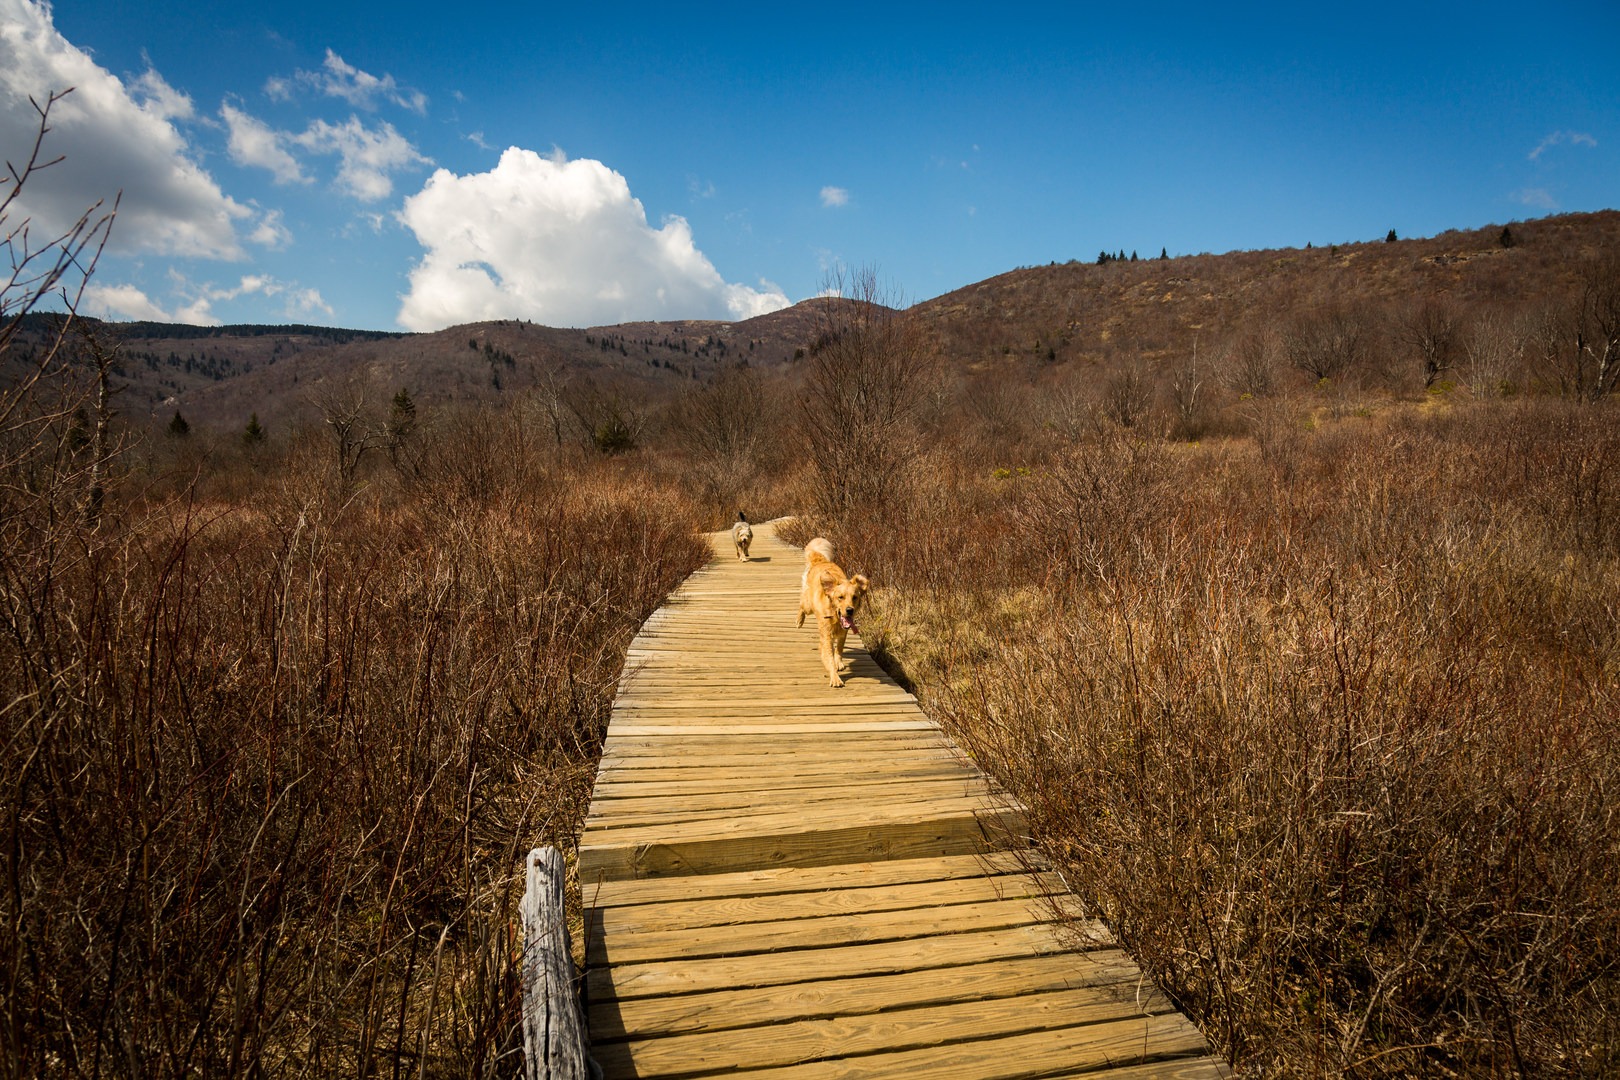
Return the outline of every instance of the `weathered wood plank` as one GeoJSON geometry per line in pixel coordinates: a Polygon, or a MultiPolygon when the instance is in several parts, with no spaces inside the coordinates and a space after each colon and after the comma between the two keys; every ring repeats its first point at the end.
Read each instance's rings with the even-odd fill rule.
{"type": "MultiPolygon", "coordinates": [[[[791,778],[796,786],[835,787],[849,784],[852,778],[847,769],[828,769],[817,772],[777,773],[753,772],[718,774],[700,768],[636,774],[636,778],[599,783],[597,791],[600,798],[649,797],[686,792],[765,791],[777,792],[785,789],[784,780],[791,778]],[[655,775],[657,779],[643,779],[655,775]]],[[[892,767],[867,779],[874,784],[906,783],[916,780],[939,779],[962,780],[961,768],[951,763],[923,763],[905,767],[892,767]]]]}
{"type": "MultiPolygon", "coordinates": [[[[678,964],[655,962],[589,968],[586,980],[592,1002],[738,988],[780,986],[823,980],[951,967],[1029,956],[1064,954],[1083,970],[1085,957],[1077,957],[1054,935],[1048,925],[1030,924],[1000,929],[804,951],[717,958],[699,963],[678,964]]],[[[1100,925],[1093,924],[1099,948],[1113,944],[1100,925]]]]}
{"type": "Polygon", "coordinates": [[[906,719],[837,721],[829,720],[772,723],[762,722],[749,724],[721,722],[698,726],[689,722],[678,725],[636,724],[630,723],[614,724],[614,738],[636,739],[659,738],[690,738],[792,735],[808,735],[828,733],[876,732],[938,732],[938,727],[931,721],[909,715],[906,719]]]}
{"type": "Polygon", "coordinates": [[[782,830],[760,833],[705,824],[705,836],[671,836],[660,830],[639,830],[640,836],[617,837],[611,842],[581,842],[578,863],[581,885],[600,879],[705,873],[783,865],[807,866],[884,859],[969,854],[1005,846],[1000,837],[1023,831],[1023,817],[1011,809],[985,813],[962,813],[919,822],[895,814],[879,828],[870,822],[827,828],[810,827],[798,820],[780,822],[782,830]]]}
{"type": "Polygon", "coordinates": [[[686,961],[704,957],[801,950],[910,939],[927,935],[996,929],[1049,922],[1052,916],[1046,897],[1036,897],[928,907],[924,914],[912,909],[854,912],[828,917],[808,917],[729,925],[692,927],[673,930],[645,930],[629,936],[616,937],[610,947],[601,934],[592,934],[586,958],[589,964],[639,963],[659,959],[686,961]]]}
{"type": "Polygon", "coordinates": [[[764,804],[705,809],[686,809],[601,816],[590,819],[599,844],[608,845],[620,839],[635,843],[647,843],[649,830],[662,835],[677,829],[686,832],[700,831],[727,836],[754,831],[779,833],[792,824],[807,828],[836,827],[858,821],[870,826],[904,817],[938,821],[962,814],[1002,812],[984,790],[957,795],[913,790],[909,786],[895,788],[886,796],[869,796],[857,807],[842,799],[820,800],[781,797],[764,804]]]}
{"type": "MultiPolygon", "coordinates": [[[[1175,1059],[1203,1053],[1203,1038],[1182,1015],[1172,1014],[1029,1033],[963,1043],[951,1043],[907,1051],[840,1059],[834,1058],[777,1069],[740,1069],[724,1074],[734,1080],[844,1080],[903,1076],[911,1080],[1016,1080],[1032,1076],[1047,1076],[1060,1068],[1093,1075],[1099,1070],[1146,1062],[1165,1066],[1157,1076],[1178,1076],[1175,1059]]],[[[642,1071],[638,1065],[636,1075],[650,1077],[660,1074],[642,1071]]]]}
{"type": "Polygon", "coordinates": [[[960,762],[962,755],[936,737],[924,735],[907,736],[888,733],[816,737],[780,737],[766,741],[728,740],[729,745],[707,741],[670,740],[660,746],[636,745],[619,742],[603,752],[604,768],[658,768],[701,763],[719,766],[738,764],[750,767],[780,758],[821,763],[839,762],[852,772],[859,772],[863,766],[876,765],[895,755],[922,756],[960,762]]]}
{"type": "MultiPolygon", "coordinates": [[[[593,912],[590,923],[592,937],[686,931],[758,923],[888,912],[905,912],[922,922],[924,909],[1012,900],[1031,900],[1067,893],[1063,883],[1054,875],[1017,874],[998,877],[962,878],[902,884],[844,888],[813,893],[741,897],[701,897],[680,903],[611,908],[593,912]]],[[[737,939],[740,952],[746,939],[737,939]]]]}
{"type": "Polygon", "coordinates": [[[725,1030],[961,1001],[967,996],[987,1000],[1037,992],[1088,987],[1134,1001],[1146,1001],[1157,991],[1142,982],[1139,969],[1121,949],[1093,953],[1082,966],[1067,954],[1007,958],[976,964],[798,983],[792,985],[717,991],[690,995],[629,998],[592,1006],[589,1025],[596,1044],[636,1037],[725,1030]]]}
{"type": "MultiPolygon", "coordinates": [[[[821,867],[784,867],[705,876],[700,886],[703,898],[756,897],[958,879],[973,880],[1026,872],[1031,865],[1013,852],[992,852],[987,854],[843,864],[821,867]]],[[[587,897],[587,907],[612,907],[687,901],[694,895],[694,882],[668,878],[619,881],[604,884],[587,897]]]]}
{"type": "Polygon", "coordinates": [[[594,800],[585,826],[609,828],[625,824],[675,823],[730,812],[762,812],[768,807],[803,809],[845,806],[854,798],[864,803],[909,802],[935,798],[975,798],[984,806],[995,795],[982,780],[958,777],[932,779],[809,786],[786,792],[777,787],[761,790],[675,795],[655,799],[631,797],[619,798],[607,797],[594,800]]]}

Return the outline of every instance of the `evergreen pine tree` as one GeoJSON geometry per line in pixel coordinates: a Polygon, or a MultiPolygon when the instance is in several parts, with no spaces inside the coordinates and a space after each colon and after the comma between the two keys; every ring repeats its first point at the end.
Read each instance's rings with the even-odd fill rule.
{"type": "Polygon", "coordinates": [[[167,429],[168,433],[171,437],[182,438],[189,436],[190,430],[190,425],[177,410],[167,429]]]}
{"type": "Polygon", "coordinates": [[[253,412],[243,432],[242,438],[244,445],[253,446],[263,443],[266,438],[266,434],[260,423],[256,412],[253,412]]]}

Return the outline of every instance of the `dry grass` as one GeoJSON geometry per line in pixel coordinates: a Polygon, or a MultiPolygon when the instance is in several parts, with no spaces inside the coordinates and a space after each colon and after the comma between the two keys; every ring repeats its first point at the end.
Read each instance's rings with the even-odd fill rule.
{"type": "Polygon", "coordinates": [[[200,472],[177,491],[129,474],[93,527],[74,510],[77,480],[66,424],[47,424],[9,458],[0,513],[0,747],[0,1076],[133,1076],[513,1075],[521,1067],[515,911],[523,853],[540,842],[571,846],[579,827],[623,651],[638,624],[706,554],[683,502],[584,462],[562,468],[486,417],[481,425],[499,452],[465,439],[435,445],[409,484],[379,473],[361,491],[334,490],[327,447],[311,442],[279,455],[180,457],[200,472]]]}
{"type": "Polygon", "coordinates": [[[965,745],[1028,803],[1039,841],[1072,885],[1244,1072],[1255,1075],[1608,1075],[1620,1066],[1620,790],[1620,444],[1611,410],[1535,402],[1377,419],[1314,420],[1279,409],[1272,440],[1193,448],[1108,433],[1041,467],[991,472],[938,455],[934,485],[884,513],[824,523],[852,564],[875,568],[882,593],[867,633],[965,745]]]}

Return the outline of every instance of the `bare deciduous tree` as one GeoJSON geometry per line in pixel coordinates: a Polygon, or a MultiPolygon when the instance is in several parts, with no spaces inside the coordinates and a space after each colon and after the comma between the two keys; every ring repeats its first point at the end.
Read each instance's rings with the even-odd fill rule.
{"type": "Polygon", "coordinates": [[[603,454],[611,455],[631,451],[638,445],[647,424],[646,412],[634,403],[617,387],[604,388],[588,378],[567,388],[561,395],[562,401],[572,415],[586,445],[603,454]]]}
{"type": "Polygon", "coordinates": [[[565,402],[565,393],[568,383],[568,378],[564,364],[554,360],[547,365],[536,390],[536,395],[545,415],[557,449],[561,449],[564,441],[563,432],[566,409],[565,402]]]}
{"type": "Polygon", "coordinates": [[[1171,397],[1175,410],[1178,435],[1191,439],[1197,438],[1204,432],[1208,403],[1205,394],[1207,359],[1201,370],[1198,352],[1198,345],[1195,338],[1191,356],[1173,372],[1171,382],[1171,397]]]}
{"type": "Polygon", "coordinates": [[[1142,369],[1139,362],[1130,362],[1108,380],[1104,390],[1103,411],[1108,418],[1123,428],[1134,428],[1146,415],[1152,403],[1153,389],[1151,381],[1142,369]]]}
{"type": "Polygon", "coordinates": [[[1278,344],[1274,335],[1263,331],[1251,331],[1240,336],[1228,351],[1227,382],[1229,389],[1241,398],[1268,398],[1276,389],[1278,344]]]}
{"type": "Polygon", "coordinates": [[[1461,322],[1455,307],[1448,299],[1435,295],[1424,298],[1408,311],[1398,328],[1399,339],[1415,350],[1420,358],[1425,390],[1432,387],[1442,375],[1453,367],[1462,348],[1461,322]]]}
{"type": "Polygon", "coordinates": [[[745,363],[724,367],[712,382],[689,390],[679,402],[675,419],[679,435],[689,449],[704,456],[731,462],[751,457],[762,438],[761,423],[765,400],[765,389],[757,372],[745,363]]]}
{"type": "Polygon", "coordinates": [[[7,160],[7,181],[0,199],[0,243],[8,275],[0,284],[0,353],[16,361],[14,346],[28,316],[43,308],[58,307],[63,315],[0,390],[0,467],[8,468],[34,453],[48,430],[83,404],[83,393],[42,396],[38,391],[64,373],[65,350],[84,292],[109,237],[117,211],[117,199],[109,210],[99,201],[65,229],[37,238],[31,217],[25,213],[22,200],[26,187],[63,158],[46,159],[44,149],[52,108],[72,90],[52,93],[43,105],[29,98],[40,120],[26,160],[19,164],[7,160]]]}
{"type": "Polygon", "coordinates": [[[875,503],[899,490],[907,462],[914,460],[919,442],[918,422],[926,394],[934,356],[922,327],[904,311],[891,306],[874,270],[864,269],[847,276],[839,274],[830,281],[819,303],[818,337],[811,347],[800,411],[810,460],[818,479],[818,490],[824,509],[836,513],[875,503]]]}
{"type": "Polygon", "coordinates": [[[1576,326],[1575,350],[1584,375],[1584,398],[1594,402],[1620,387],[1620,251],[1609,251],[1585,267],[1576,326]]]}
{"type": "Polygon", "coordinates": [[[1370,344],[1365,321],[1355,312],[1339,305],[1330,305],[1297,317],[1282,335],[1282,349],[1290,364],[1308,375],[1316,382],[1338,380],[1355,371],[1366,357],[1370,344]]]}
{"type": "Polygon", "coordinates": [[[1609,251],[1590,261],[1582,268],[1580,293],[1569,302],[1546,304],[1529,316],[1525,350],[1536,380],[1564,397],[1594,403],[1620,388],[1620,252],[1609,251]]]}
{"type": "Polygon", "coordinates": [[[712,382],[689,390],[677,403],[672,419],[676,435],[692,454],[696,472],[701,479],[709,500],[730,512],[759,465],[759,456],[766,440],[772,436],[766,425],[767,389],[758,372],[745,362],[724,367],[712,382]]]}
{"type": "Polygon", "coordinates": [[[112,423],[113,418],[112,399],[120,388],[113,385],[113,374],[121,355],[121,342],[108,333],[91,329],[89,324],[79,321],[76,325],[84,352],[95,370],[92,426],[89,436],[89,456],[83,512],[86,523],[93,526],[99,521],[103,506],[108,473],[117,452],[113,444],[112,423]]]}
{"type": "Polygon", "coordinates": [[[1462,349],[1467,361],[1469,386],[1476,396],[1492,396],[1504,393],[1523,357],[1526,331],[1520,320],[1488,310],[1478,317],[1463,338],[1462,349]]]}
{"type": "Polygon", "coordinates": [[[373,388],[368,378],[360,374],[324,381],[309,393],[309,398],[333,436],[339,482],[346,489],[354,484],[360,463],[369,452],[389,446],[389,430],[387,420],[373,403],[373,388]]]}

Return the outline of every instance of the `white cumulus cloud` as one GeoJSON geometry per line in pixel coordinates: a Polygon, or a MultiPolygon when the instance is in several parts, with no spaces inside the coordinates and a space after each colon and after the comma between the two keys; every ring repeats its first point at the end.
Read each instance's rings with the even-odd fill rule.
{"type": "Polygon", "coordinates": [[[187,140],[171,121],[190,116],[190,103],[150,71],[132,88],[106,71],[54,29],[49,6],[29,0],[0,0],[0,156],[20,166],[25,161],[39,127],[39,117],[29,98],[43,105],[52,93],[75,88],[53,108],[44,158],[64,157],[24,190],[18,217],[31,216],[40,232],[63,229],[98,200],[110,205],[121,190],[122,201],[111,246],[117,251],[235,259],[242,255],[234,223],[252,212],[225,195],[212,178],[193,160],[187,140]]]}
{"type": "Polygon", "coordinates": [[[727,282],[695,245],[689,224],[680,217],[669,217],[659,229],[652,227],[624,177],[596,160],[546,156],[515,147],[504,152],[494,170],[462,177],[440,168],[419,193],[406,198],[401,217],[426,251],[412,272],[399,316],[401,326],[420,331],[495,318],[524,318],[554,326],[587,326],[645,319],[711,318],[742,319],[787,307],[790,302],[779,289],[762,282],[763,290],[727,282]]]}
{"type": "Polygon", "coordinates": [[[849,200],[849,193],[847,189],[831,185],[822,187],[820,194],[820,198],[823,206],[835,208],[847,205],[849,200]]]}

